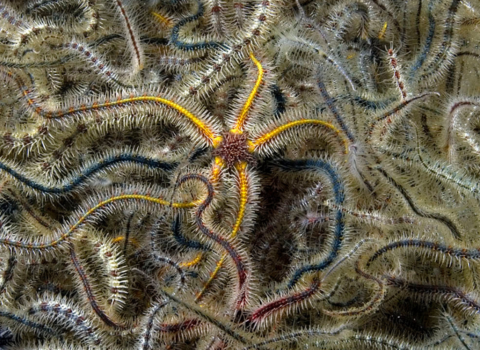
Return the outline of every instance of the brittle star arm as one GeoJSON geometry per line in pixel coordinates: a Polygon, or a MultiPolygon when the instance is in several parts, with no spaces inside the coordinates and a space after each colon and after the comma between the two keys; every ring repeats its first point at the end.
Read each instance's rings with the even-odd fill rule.
{"type": "Polygon", "coordinates": [[[250,57],[256,66],[258,70],[258,74],[256,82],[249,95],[246,102],[243,106],[241,111],[236,120],[234,127],[229,131],[232,133],[239,134],[243,133],[243,130],[248,117],[248,113],[257,94],[260,86],[262,83],[264,72],[264,70],[261,64],[255,57],[253,53],[250,53],[250,57]]]}
{"type": "Polygon", "coordinates": [[[101,201],[97,204],[89,209],[63,233],[58,237],[48,241],[32,242],[21,240],[10,239],[8,233],[0,235],[0,245],[9,246],[13,248],[37,251],[42,251],[57,247],[59,245],[67,241],[80,226],[87,221],[87,219],[100,209],[115,201],[128,200],[136,200],[145,201],[166,206],[170,206],[174,208],[191,208],[196,206],[204,200],[199,200],[190,202],[178,203],[172,203],[166,200],[148,195],[136,194],[121,194],[123,195],[113,196],[105,200],[101,201]]]}
{"type": "Polygon", "coordinates": [[[191,111],[173,100],[173,96],[169,96],[169,93],[154,95],[148,92],[140,93],[121,94],[117,96],[115,100],[111,101],[107,98],[101,101],[88,99],[81,103],[74,105],[57,108],[48,108],[44,106],[36,99],[33,91],[27,87],[20,77],[15,72],[0,70],[0,74],[8,80],[13,81],[19,89],[28,109],[35,114],[48,120],[62,119],[68,117],[73,117],[86,116],[94,112],[103,112],[118,108],[125,108],[134,110],[135,106],[162,105],[169,107],[187,118],[194,126],[207,143],[214,146],[220,141],[216,125],[210,123],[206,114],[201,116],[191,111]]]}
{"type": "Polygon", "coordinates": [[[212,201],[214,193],[213,186],[206,177],[196,174],[188,174],[179,179],[176,185],[180,186],[187,181],[196,180],[201,182],[206,186],[208,193],[207,197],[196,207],[195,220],[197,226],[201,233],[217,244],[222,247],[231,258],[236,267],[238,278],[238,297],[235,303],[235,308],[240,309],[246,304],[248,297],[247,292],[248,294],[248,273],[245,258],[231,242],[230,239],[226,239],[208,228],[204,223],[202,217],[204,212],[212,201]]]}
{"type": "MultiPolygon", "coordinates": [[[[234,239],[238,233],[244,218],[248,199],[249,191],[249,183],[247,174],[246,170],[247,164],[243,162],[236,166],[236,172],[239,190],[239,208],[236,220],[232,230],[229,236],[230,239],[234,239]]],[[[196,296],[197,303],[203,296],[215,278],[222,267],[227,257],[225,252],[217,263],[215,268],[211,274],[209,278],[200,292],[196,296]]]]}
{"type": "Polygon", "coordinates": [[[277,140],[283,136],[282,134],[286,132],[295,127],[306,125],[317,125],[322,126],[334,131],[336,136],[340,138],[344,149],[344,153],[347,154],[349,153],[349,145],[348,141],[341,133],[341,131],[332,124],[321,120],[315,119],[300,119],[298,120],[291,121],[278,126],[275,126],[268,131],[265,131],[251,141],[249,141],[249,148],[251,152],[259,152],[265,149],[271,150],[277,140]]]}

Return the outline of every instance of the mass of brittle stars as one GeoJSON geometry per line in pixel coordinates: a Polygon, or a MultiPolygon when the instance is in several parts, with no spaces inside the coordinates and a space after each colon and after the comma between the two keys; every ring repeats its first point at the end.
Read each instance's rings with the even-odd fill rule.
{"type": "Polygon", "coordinates": [[[477,280],[480,245],[478,238],[478,164],[480,139],[478,135],[478,44],[479,6],[458,1],[411,0],[400,4],[391,0],[251,1],[189,0],[171,1],[37,0],[0,2],[1,95],[0,174],[0,347],[7,349],[377,349],[474,348],[479,345],[477,280]]]}

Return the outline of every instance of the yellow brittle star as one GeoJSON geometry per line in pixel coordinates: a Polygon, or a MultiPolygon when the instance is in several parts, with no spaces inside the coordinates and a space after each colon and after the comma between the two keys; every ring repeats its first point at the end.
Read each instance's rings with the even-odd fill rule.
{"type": "MultiPolygon", "coordinates": [[[[210,131],[207,126],[189,112],[184,113],[190,119],[198,120],[197,124],[203,136],[208,138],[209,143],[213,145],[213,155],[215,159],[210,179],[214,183],[220,182],[223,169],[233,170],[238,186],[239,202],[235,222],[228,237],[229,240],[235,240],[241,228],[245,215],[249,198],[253,197],[252,188],[257,187],[253,182],[255,177],[251,165],[255,164],[255,155],[260,147],[266,145],[286,131],[297,126],[308,125],[319,125],[330,129],[340,136],[346,153],[348,153],[347,141],[341,134],[340,130],[330,123],[315,119],[303,119],[290,121],[281,125],[277,125],[253,139],[248,138],[247,124],[254,101],[260,90],[265,72],[263,66],[251,52],[250,58],[258,69],[257,79],[240,112],[233,122],[233,126],[221,135],[215,136],[214,130],[210,131]]],[[[224,253],[202,289],[196,296],[196,301],[200,300],[222,267],[228,255],[224,253]]]]}
{"type": "MultiPolygon", "coordinates": [[[[262,87],[265,71],[259,60],[250,52],[250,58],[257,68],[258,74],[253,87],[238,114],[230,123],[230,127],[225,127],[223,134],[210,115],[199,108],[185,107],[168,93],[153,95],[147,93],[118,96],[116,100],[93,101],[79,106],[65,106],[59,109],[45,107],[38,103],[35,98],[14,73],[6,72],[6,77],[16,82],[20,89],[28,107],[36,114],[46,119],[61,119],[73,117],[87,117],[93,112],[100,113],[114,109],[134,110],[136,105],[145,106],[154,114],[162,110],[156,107],[163,105],[168,111],[166,118],[183,127],[192,137],[213,147],[214,162],[211,170],[210,179],[213,185],[221,183],[223,173],[232,173],[238,185],[238,205],[235,216],[235,220],[226,239],[219,236],[223,243],[221,249],[225,250],[202,290],[195,296],[198,302],[213,281],[229,255],[234,259],[247,259],[234,251],[242,251],[235,246],[242,244],[235,239],[241,231],[247,212],[254,216],[254,208],[249,212],[248,203],[253,201],[258,186],[254,169],[256,158],[266,149],[271,151],[278,147],[277,142],[288,130],[306,125],[319,126],[333,131],[340,139],[343,145],[344,153],[348,154],[348,141],[337,127],[323,120],[308,118],[292,119],[279,124],[275,123],[260,132],[253,139],[248,136],[255,123],[247,123],[251,120],[252,107],[262,87]]],[[[202,200],[189,203],[172,203],[140,194],[118,196],[102,201],[85,212],[73,226],[53,239],[39,242],[20,242],[8,238],[0,240],[1,244],[28,250],[44,250],[64,243],[72,236],[73,232],[99,208],[103,207],[114,201],[130,199],[153,202],[181,209],[202,207],[202,200]]],[[[238,269],[247,269],[238,272],[240,281],[238,293],[243,295],[241,305],[237,303],[236,308],[245,306],[248,299],[248,285],[249,276],[248,265],[234,261],[238,269]]],[[[196,265],[201,258],[200,256],[195,263],[184,265],[188,267],[196,265]]],[[[44,188],[40,184],[37,188],[44,188]]]]}

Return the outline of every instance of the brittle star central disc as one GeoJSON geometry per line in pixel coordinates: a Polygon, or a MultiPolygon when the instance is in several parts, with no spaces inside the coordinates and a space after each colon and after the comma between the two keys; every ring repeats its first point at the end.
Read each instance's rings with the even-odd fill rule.
{"type": "Polygon", "coordinates": [[[219,145],[214,151],[214,156],[222,157],[222,159],[229,168],[234,167],[234,166],[243,162],[251,164],[255,164],[255,159],[252,154],[249,147],[248,142],[248,135],[245,133],[238,133],[228,132],[223,135],[222,141],[219,145]]]}

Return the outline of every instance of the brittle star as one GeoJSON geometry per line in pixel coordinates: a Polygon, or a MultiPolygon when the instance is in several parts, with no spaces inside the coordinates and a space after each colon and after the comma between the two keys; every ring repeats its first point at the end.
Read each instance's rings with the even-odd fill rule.
{"type": "MultiPolygon", "coordinates": [[[[240,194],[238,210],[235,222],[227,240],[233,240],[238,234],[244,218],[248,201],[249,193],[256,186],[250,165],[255,164],[255,157],[263,147],[270,143],[282,134],[291,128],[307,124],[314,125],[319,125],[330,129],[340,136],[344,145],[344,153],[348,153],[347,139],[340,135],[340,130],[330,123],[316,119],[300,119],[291,121],[267,131],[252,139],[248,137],[247,123],[250,109],[258,92],[263,80],[264,70],[261,64],[251,52],[250,57],[258,69],[257,79],[251,91],[240,112],[232,122],[232,126],[221,134],[192,114],[180,108],[175,108],[191,119],[201,132],[203,137],[214,149],[214,162],[211,172],[210,179],[211,183],[216,184],[221,180],[221,174],[224,169],[234,170],[240,194]]],[[[225,239],[224,247],[227,251],[217,263],[215,269],[201,291],[196,295],[196,301],[200,300],[207,289],[218,273],[228,255],[232,258],[236,265],[239,281],[238,289],[240,297],[237,301],[237,308],[245,305],[247,297],[246,284],[246,274],[245,267],[240,256],[230,244],[225,239]]],[[[202,232],[208,234],[207,229],[197,217],[197,224],[202,232]]]]}
{"type": "MultiPolygon", "coordinates": [[[[166,113],[163,117],[184,128],[194,141],[203,141],[213,148],[214,159],[209,180],[202,176],[184,176],[179,184],[192,180],[201,180],[207,187],[210,196],[205,200],[198,200],[188,203],[173,203],[145,194],[123,194],[101,201],[96,205],[89,208],[58,237],[48,241],[34,242],[18,241],[7,238],[0,240],[0,244],[27,250],[44,250],[51,249],[67,241],[72,234],[97,210],[114,201],[127,200],[141,200],[175,208],[197,208],[196,223],[201,232],[221,246],[225,251],[202,291],[197,294],[198,302],[221,268],[227,256],[231,257],[235,264],[238,276],[238,289],[240,297],[236,302],[236,309],[242,308],[246,305],[248,294],[247,282],[249,275],[243,258],[230,242],[238,235],[246,214],[248,200],[252,195],[253,189],[258,187],[252,166],[256,156],[274,151],[280,145],[279,139],[287,130],[304,125],[316,125],[332,130],[342,141],[344,154],[348,153],[348,141],[334,125],[318,119],[292,119],[282,122],[275,122],[262,128],[256,137],[249,138],[249,129],[253,129],[254,123],[247,124],[252,106],[262,84],[265,72],[261,64],[251,52],[250,57],[258,71],[256,81],[238,115],[230,121],[230,127],[226,127],[222,133],[221,128],[206,111],[192,105],[187,108],[174,101],[175,97],[168,93],[155,95],[149,91],[124,96],[120,95],[115,99],[93,100],[79,106],[61,106],[64,108],[47,108],[37,101],[32,90],[28,88],[16,74],[11,72],[2,72],[7,79],[16,83],[19,88],[28,108],[36,115],[45,120],[58,120],[70,117],[80,117],[87,121],[90,115],[97,119],[102,112],[108,116],[114,109],[125,110],[129,114],[137,112],[137,106],[144,107],[152,119],[158,116],[160,111],[159,106],[164,105],[174,113],[166,113]],[[215,187],[222,179],[223,171],[232,171],[239,186],[239,203],[235,222],[227,239],[215,233],[204,225],[201,216],[212,199],[215,187]],[[175,115],[177,113],[187,118],[193,125],[189,125],[175,115]]],[[[2,169],[31,189],[45,193],[62,194],[72,190],[89,176],[99,170],[100,166],[94,167],[74,181],[59,187],[49,187],[30,180],[5,164],[2,169]]],[[[139,162],[148,166],[157,166],[156,162],[142,157],[128,157],[120,156],[109,162],[130,161],[139,162]]]]}

